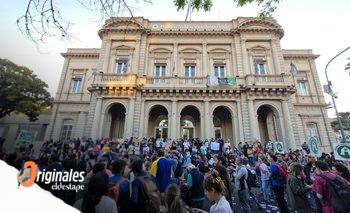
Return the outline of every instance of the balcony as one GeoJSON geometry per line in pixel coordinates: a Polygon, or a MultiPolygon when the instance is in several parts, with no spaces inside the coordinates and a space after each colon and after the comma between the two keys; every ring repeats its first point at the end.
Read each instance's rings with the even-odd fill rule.
{"type": "Polygon", "coordinates": [[[293,80],[291,76],[289,75],[282,74],[280,75],[251,75],[251,74],[245,76],[245,83],[247,87],[263,87],[272,88],[270,87],[277,88],[284,88],[288,87],[293,86],[293,80]]]}

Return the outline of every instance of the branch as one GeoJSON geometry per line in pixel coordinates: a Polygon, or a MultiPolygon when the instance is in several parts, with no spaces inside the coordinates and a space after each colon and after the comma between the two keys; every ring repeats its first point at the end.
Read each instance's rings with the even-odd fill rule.
{"type": "MultiPolygon", "coordinates": [[[[72,39],[78,40],[71,32],[71,26],[74,24],[69,21],[66,21],[64,17],[61,16],[61,9],[54,4],[59,0],[27,0],[26,10],[23,15],[18,18],[16,22],[19,30],[27,37],[35,43],[42,42],[49,37],[60,35],[61,39],[73,40],[72,39]]],[[[96,13],[97,10],[102,20],[116,16],[116,17],[124,15],[133,17],[133,11],[138,8],[131,7],[131,0],[76,0],[81,6],[92,13],[96,13]]],[[[152,3],[152,0],[142,0],[147,3],[152,3]]],[[[138,0],[133,0],[134,2],[138,3],[138,0]]]]}

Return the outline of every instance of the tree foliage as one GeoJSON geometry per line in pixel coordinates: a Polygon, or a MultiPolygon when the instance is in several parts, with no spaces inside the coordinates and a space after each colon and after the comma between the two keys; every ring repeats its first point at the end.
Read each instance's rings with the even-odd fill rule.
{"type": "Polygon", "coordinates": [[[29,68],[22,66],[17,65],[9,60],[0,58],[0,118],[10,114],[12,112],[18,112],[23,113],[27,115],[30,121],[35,121],[43,108],[53,105],[52,104],[52,99],[49,93],[46,89],[48,87],[46,83],[40,80],[29,68]]]}
{"type": "MultiPolygon", "coordinates": [[[[243,7],[247,5],[252,3],[256,3],[261,7],[258,15],[262,18],[265,18],[273,13],[277,7],[276,5],[282,0],[233,0],[233,3],[238,7],[243,7]]],[[[198,11],[200,10],[204,10],[205,12],[210,11],[212,7],[214,2],[219,5],[219,0],[174,0],[175,5],[177,8],[177,10],[183,10],[187,6],[190,4],[191,9],[194,10],[194,9],[198,11]]]]}
{"type": "MultiPolygon", "coordinates": [[[[17,25],[21,32],[36,43],[45,40],[46,37],[61,35],[61,37],[69,40],[75,38],[72,34],[70,30],[73,23],[71,21],[67,20],[61,15],[64,8],[59,8],[58,4],[59,0],[26,0],[26,9],[23,13],[17,20],[17,25]]],[[[133,11],[138,8],[131,5],[134,4],[138,4],[139,0],[74,0],[81,5],[82,9],[84,8],[93,13],[97,12],[100,13],[101,20],[112,17],[125,16],[129,16],[133,17],[133,11]]],[[[184,10],[187,6],[187,15],[190,10],[202,10],[206,12],[211,10],[213,4],[220,4],[220,0],[172,0],[177,10],[184,10]]],[[[282,0],[233,0],[233,6],[243,7],[248,4],[255,3],[259,4],[260,10],[258,15],[262,18],[269,16],[273,13],[276,8],[276,5],[282,0]]],[[[162,0],[140,0],[150,4],[157,1],[164,1],[162,0]]]]}
{"type": "MultiPolygon", "coordinates": [[[[350,130],[350,112],[340,112],[339,115],[340,119],[342,123],[344,131],[345,130],[350,130]]],[[[331,123],[332,128],[336,130],[337,131],[341,130],[340,129],[339,124],[337,120],[336,120],[332,122],[331,123]]]]}

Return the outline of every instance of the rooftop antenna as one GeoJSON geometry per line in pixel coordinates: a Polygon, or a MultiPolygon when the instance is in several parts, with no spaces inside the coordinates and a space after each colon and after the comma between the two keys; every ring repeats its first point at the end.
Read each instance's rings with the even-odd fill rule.
{"type": "Polygon", "coordinates": [[[192,0],[189,0],[188,7],[188,8],[185,21],[188,21],[188,17],[189,17],[189,21],[191,21],[192,6],[192,0]]]}

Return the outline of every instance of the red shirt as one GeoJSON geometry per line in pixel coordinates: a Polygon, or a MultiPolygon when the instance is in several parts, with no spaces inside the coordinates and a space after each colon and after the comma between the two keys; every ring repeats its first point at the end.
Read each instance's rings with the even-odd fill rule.
{"type": "MultiPolygon", "coordinates": [[[[323,212],[326,213],[332,213],[334,212],[332,207],[331,200],[331,193],[329,192],[329,188],[325,179],[318,175],[315,177],[315,181],[313,182],[313,186],[312,191],[316,192],[317,194],[321,194],[323,198],[322,199],[322,204],[323,212]]],[[[336,178],[336,175],[330,172],[324,172],[323,175],[333,180],[337,179],[336,178]]]]}

